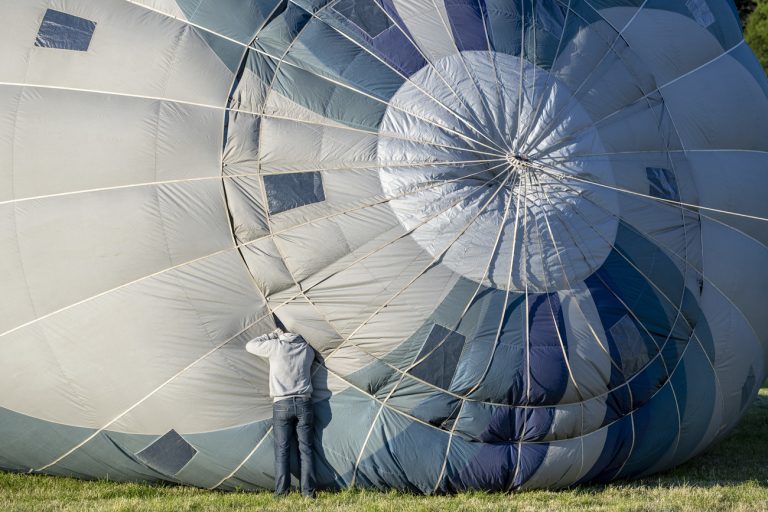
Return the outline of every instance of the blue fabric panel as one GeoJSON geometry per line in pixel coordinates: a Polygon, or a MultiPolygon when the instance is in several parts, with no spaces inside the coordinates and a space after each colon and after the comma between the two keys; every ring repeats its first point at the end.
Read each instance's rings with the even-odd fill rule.
{"type": "Polygon", "coordinates": [[[549,431],[553,421],[555,409],[551,407],[543,407],[527,408],[503,406],[493,406],[493,414],[491,420],[478,438],[483,442],[497,444],[518,441],[531,442],[543,440],[549,431]]]}
{"type": "Polygon", "coordinates": [[[629,458],[617,477],[631,477],[639,475],[651,467],[667,453],[673,446],[677,438],[679,429],[678,414],[671,386],[667,385],[647,404],[636,411],[633,415],[635,436],[633,449],[629,458]]]}
{"type": "Polygon", "coordinates": [[[671,381],[678,402],[681,415],[681,436],[676,451],[675,463],[681,462],[691,455],[705,435],[710,423],[717,399],[716,388],[716,379],[710,364],[706,359],[706,355],[698,343],[692,343],[687,349],[682,362],[673,375],[671,381]]]}
{"type": "Polygon", "coordinates": [[[726,50],[738,44],[742,36],[741,27],[738,15],[734,11],[733,7],[728,5],[732,1],[712,0],[688,0],[677,2],[671,2],[667,0],[649,0],[644,9],[661,9],[675,12],[692,19],[712,33],[726,50]]]}
{"type": "Polygon", "coordinates": [[[510,2],[506,0],[485,0],[485,4],[488,21],[488,29],[491,46],[496,51],[513,55],[519,55],[521,50],[520,28],[522,23],[522,14],[519,2],[510,2]]]}
{"type": "Polygon", "coordinates": [[[363,42],[354,42],[338,33],[336,29],[323,22],[315,22],[308,25],[301,35],[289,54],[288,62],[303,69],[351,86],[364,92],[386,101],[402,86],[403,78],[370,53],[373,49],[361,47],[363,42]]]}
{"type": "Polygon", "coordinates": [[[263,25],[270,14],[285,8],[287,0],[176,0],[176,2],[189,21],[217,33],[245,44],[250,44],[258,28],[263,25]]]}
{"type": "Polygon", "coordinates": [[[374,36],[370,34],[365,34],[372,42],[372,46],[375,50],[377,55],[403,74],[408,77],[426,65],[426,61],[418,48],[414,46],[412,37],[396,9],[390,0],[372,0],[379,10],[374,16],[387,18],[379,24],[390,24],[387,28],[374,36]]]}
{"type": "Polygon", "coordinates": [[[464,336],[439,325],[435,324],[426,340],[422,349],[417,357],[417,361],[427,356],[423,361],[410,370],[411,374],[442,389],[449,388],[465,343],[464,336]]]}
{"type": "Polygon", "coordinates": [[[311,15],[307,11],[291,2],[289,2],[284,10],[264,27],[260,32],[259,36],[252,44],[257,48],[262,49],[275,58],[280,58],[288,49],[294,40],[312,19],[311,15]]]}
{"type": "Polygon", "coordinates": [[[3,428],[3,434],[0,439],[0,468],[15,471],[25,471],[46,465],[73,446],[79,443],[93,433],[93,429],[64,425],[34,418],[0,407],[0,422],[3,428]],[[44,439],[44,443],[39,442],[44,439]],[[29,449],[34,446],[34,450],[29,449]]]}
{"type": "MultiPolygon", "coordinates": [[[[599,272],[586,279],[585,283],[589,289],[605,330],[609,350],[612,360],[623,369],[622,353],[618,348],[620,342],[614,339],[611,328],[625,317],[637,328],[641,339],[644,343],[642,347],[637,347],[637,353],[628,352],[625,357],[638,356],[642,351],[652,356],[659,352],[652,339],[648,335],[642,325],[639,324],[632,314],[643,320],[645,316],[641,316],[635,311],[629,311],[617,296],[622,294],[607,286],[603,275],[599,272]]],[[[615,386],[627,380],[631,375],[623,373],[612,378],[612,382],[615,386]]],[[[622,347],[626,353],[632,347],[625,347],[622,343],[622,347]]],[[[663,341],[666,332],[658,341],[659,346],[663,341]]],[[[642,282],[638,280],[635,284],[642,286],[642,282]]],[[[625,269],[628,273],[633,269],[629,267],[625,269]]]]}
{"type": "Polygon", "coordinates": [[[198,451],[192,446],[173,429],[136,454],[139,459],[150,467],[165,475],[174,475],[180,471],[194,456],[198,451]]]}
{"type": "Polygon", "coordinates": [[[89,47],[97,22],[51,9],[47,9],[36,37],[35,46],[40,47],[80,51],[87,51],[89,47]]]}
{"type": "Polygon", "coordinates": [[[529,330],[528,339],[530,354],[530,405],[549,405],[559,403],[568,385],[568,371],[563,353],[567,348],[565,341],[565,324],[557,294],[531,294],[528,299],[529,309],[529,330]],[[560,343],[561,336],[564,348],[560,343]]]}
{"type": "Polygon", "coordinates": [[[626,416],[609,425],[602,452],[595,463],[587,474],[576,483],[599,482],[608,482],[614,477],[627,459],[632,448],[633,438],[632,416],[626,416]]]}
{"type": "Polygon", "coordinates": [[[466,336],[467,341],[464,353],[460,359],[452,385],[451,390],[465,394],[480,381],[491,357],[494,345],[498,345],[496,350],[504,353],[494,356],[487,374],[478,388],[471,396],[476,399],[498,402],[509,403],[509,381],[517,389],[523,389],[522,381],[524,358],[522,341],[524,334],[524,298],[522,294],[511,293],[507,301],[507,307],[502,319],[502,310],[505,300],[505,292],[489,288],[476,299],[458,330],[466,336]],[[500,323],[502,323],[502,330],[497,344],[496,339],[500,323]]]}
{"type": "Polygon", "coordinates": [[[454,436],[446,466],[445,472],[439,488],[443,492],[458,492],[470,489],[484,489],[490,491],[505,491],[511,488],[514,471],[517,460],[517,444],[497,444],[471,443],[458,436],[454,436]]]}
{"type": "Polygon", "coordinates": [[[420,69],[426,66],[426,61],[419,51],[407,38],[400,28],[394,26],[375,37],[373,42],[373,46],[381,57],[396,69],[397,69],[406,76],[410,76],[420,69]]]}
{"type": "Polygon", "coordinates": [[[606,426],[618,420],[622,417],[630,413],[633,409],[633,398],[628,385],[622,385],[610,391],[606,398],[606,410],[601,426],[606,426]]]}
{"type": "Polygon", "coordinates": [[[382,32],[393,26],[393,22],[382,10],[374,0],[342,0],[333,5],[333,9],[353,23],[361,30],[367,34],[373,39],[382,32]]]}
{"type": "Polygon", "coordinates": [[[365,454],[359,465],[357,476],[359,482],[362,486],[388,489],[393,486],[402,489],[425,493],[432,492],[437,482],[448,443],[449,433],[415,422],[391,410],[384,408],[374,426],[367,444],[365,454]],[[426,447],[422,450],[415,450],[414,447],[426,447]]]}
{"type": "Polygon", "coordinates": [[[368,130],[377,130],[387,107],[387,103],[372,99],[352,90],[337,85],[310,72],[288,65],[282,65],[276,77],[273,86],[276,92],[297,103],[325,117],[347,125],[368,130]],[[305,91],[312,91],[311,95],[305,91]]]}
{"type": "Polygon", "coordinates": [[[303,172],[299,173],[276,174],[263,176],[270,214],[275,214],[309,204],[324,201],[325,199],[320,172],[303,172]]]}
{"type": "Polygon", "coordinates": [[[634,377],[630,382],[630,388],[632,395],[633,403],[635,408],[639,407],[647,403],[665,384],[669,377],[668,370],[665,366],[662,358],[657,357],[641,372],[634,377]]]}
{"type": "Polygon", "coordinates": [[[421,402],[410,411],[410,414],[428,423],[447,431],[450,431],[456,418],[460,407],[460,403],[459,399],[453,396],[442,393],[438,393],[421,402]]]}
{"type": "Polygon", "coordinates": [[[489,41],[486,37],[486,30],[484,24],[485,8],[485,4],[484,0],[446,0],[445,5],[452,31],[453,38],[459,51],[488,50],[489,41]]]}
{"type": "Polygon", "coordinates": [[[649,195],[656,197],[676,201],[680,200],[679,190],[675,176],[672,171],[665,168],[655,167],[647,167],[646,171],[649,182],[649,195]]]}
{"type": "Polygon", "coordinates": [[[545,457],[549,447],[547,443],[524,443],[519,446],[520,453],[519,465],[513,478],[513,488],[518,488],[531,478],[539,468],[545,457]]]}

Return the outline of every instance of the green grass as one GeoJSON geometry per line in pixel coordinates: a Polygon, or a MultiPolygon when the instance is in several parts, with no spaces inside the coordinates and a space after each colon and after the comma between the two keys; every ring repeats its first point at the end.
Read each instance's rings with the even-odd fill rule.
{"type": "Polygon", "coordinates": [[[450,510],[634,510],[678,510],[697,511],[768,510],[768,388],[763,388],[757,401],[731,436],[701,456],[669,472],[642,480],[556,491],[529,491],[512,494],[464,493],[454,496],[420,496],[394,492],[386,493],[359,490],[321,493],[316,501],[308,501],[297,495],[275,500],[269,492],[256,493],[208,491],[184,486],[163,486],[102,481],[82,481],[66,478],[5,473],[0,473],[0,511],[146,511],[261,510],[359,510],[394,511],[419,510],[444,512],[450,510]]]}

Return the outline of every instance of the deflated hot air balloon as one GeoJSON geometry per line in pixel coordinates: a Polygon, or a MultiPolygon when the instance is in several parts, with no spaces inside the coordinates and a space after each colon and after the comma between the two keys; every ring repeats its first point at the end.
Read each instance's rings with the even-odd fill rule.
{"type": "Polygon", "coordinates": [[[0,469],[118,480],[165,480],[219,489],[273,487],[273,448],[267,364],[244,351],[246,341],[273,328],[272,313],[309,341],[321,356],[313,368],[317,472],[321,488],[390,487],[425,492],[554,487],[642,475],[669,468],[701,452],[732,429],[765,379],[768,335],[764,290],[768,289],[768,81],[742,38],[737,16],[727,0],[33,0],[0,2],[0,391],[0,469]]]}

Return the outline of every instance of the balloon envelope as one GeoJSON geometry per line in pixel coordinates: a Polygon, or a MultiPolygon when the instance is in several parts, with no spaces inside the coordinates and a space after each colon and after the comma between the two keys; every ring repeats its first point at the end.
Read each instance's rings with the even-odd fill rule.
{"type": "Polygon", "coordinates": [[[768,323],[762,291],[768,289],[768,203],[764,199],[768,159],[768,81],[743,40],[737,16],[727,0],[450,0],[119,0],[2,2],[0,90],[0,469],[122,480],[166,480],[213,488],[269,488],[274,484],[268,364],[244,352],[246,341],[273,328],[272,312],[312,344],[320,356],[313,370],[317,472],[321,487],[364,486],[434,492],[551,487],[637,476],[669,468],[702,451],[733,428],[766,377],[768,323]]]}

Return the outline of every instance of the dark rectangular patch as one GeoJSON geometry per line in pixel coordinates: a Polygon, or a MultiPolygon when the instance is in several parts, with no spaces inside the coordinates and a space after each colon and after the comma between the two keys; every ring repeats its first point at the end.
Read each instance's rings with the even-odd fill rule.
{"type": "Polygon", "coordinates": [[[87,51],[96,26],[96,22],[51,9],[47,9],[35,40],[35,46],[40,47],[71,50],[76,51],[87,51]]]}
{"type": "Polygon", "coordinates": [[[321,172],[303,172],[301,173],[293,173],[266,175],[264,177],[269,213],[274,214],[325,200],[321,172]]]}
{"type": "Polygon", "coordinates": [[[650,183],[650,187],[649,192],[651,196],[674,201],[680,201],[680,197],[677,183],[674,174],[668,169],[656,167],[647,167],[646,170],[648,179],[650,183]]]}
{"type": "Polygon", "coordinates": [[[465,337],[459,333],[448,329],[435,323],[429,334],[416,360],[425,359],[411,369],[409,373],[422,380],[430,383],[442,389],[448,389],[450,385],[465,343],[465,337]]]}
{"type": "Polygon", "coordinates": [[[165,475],[174,475],[180,471],[192,458],[198,451],[192,446],[173,429],[136,454],[137,458],[153,469],[165,475]]]}

